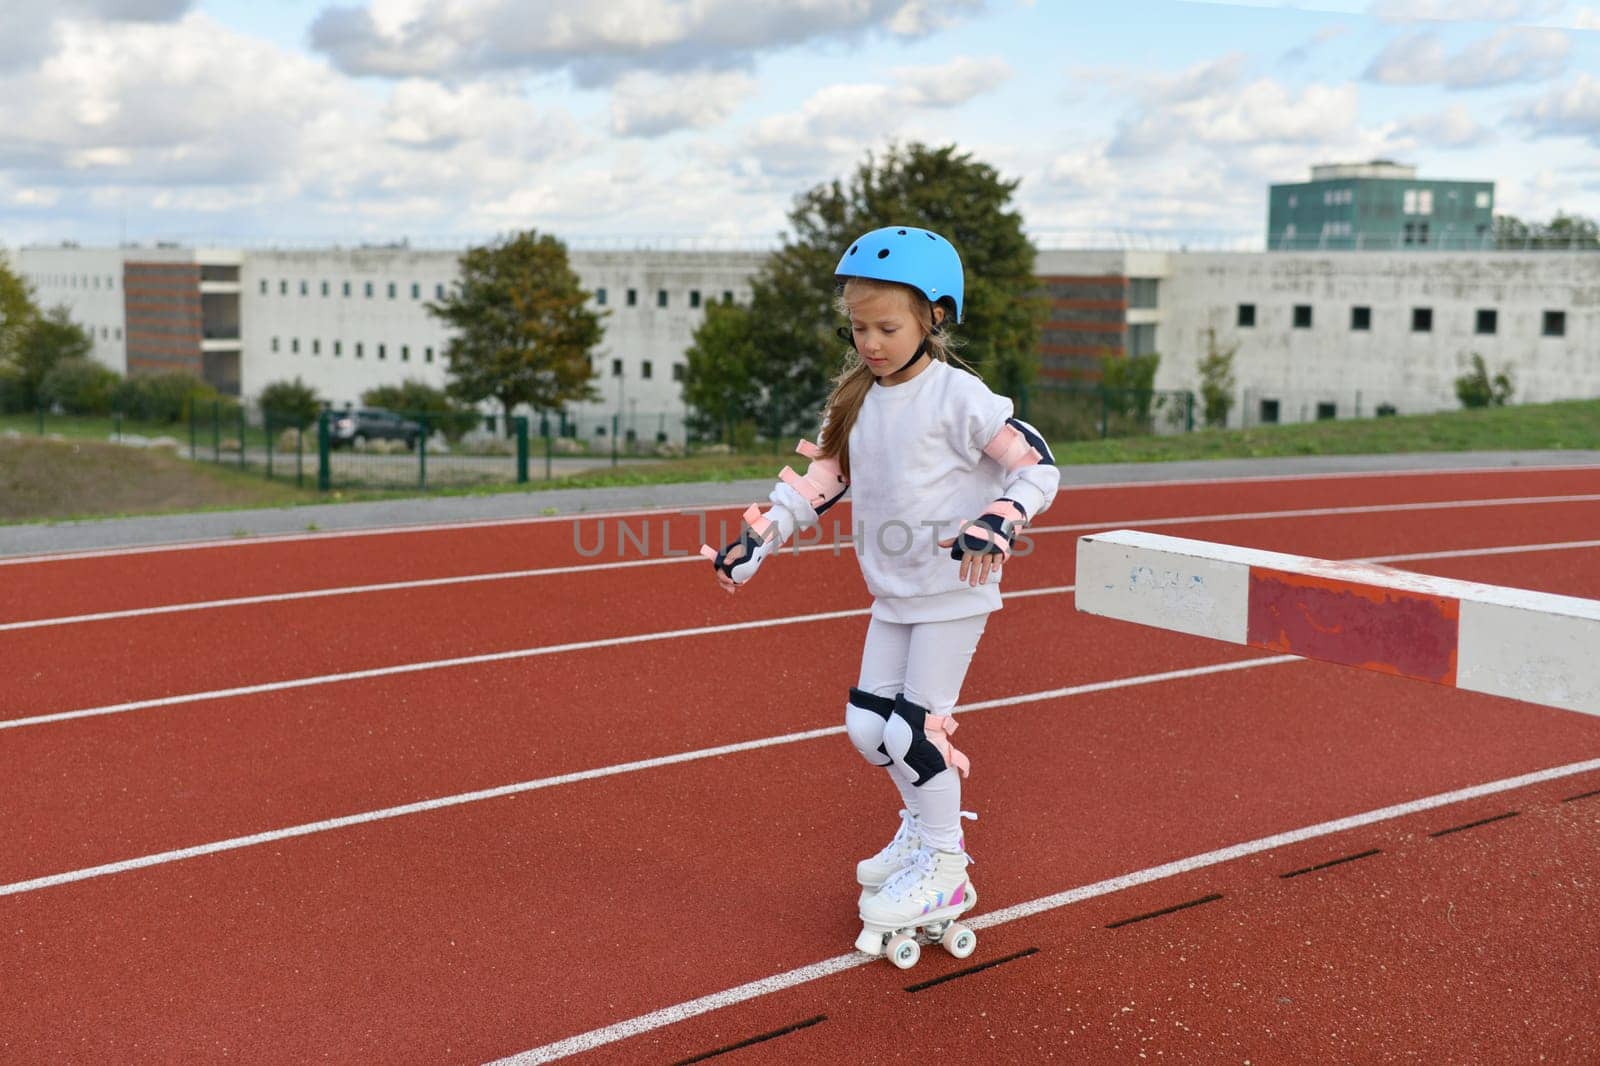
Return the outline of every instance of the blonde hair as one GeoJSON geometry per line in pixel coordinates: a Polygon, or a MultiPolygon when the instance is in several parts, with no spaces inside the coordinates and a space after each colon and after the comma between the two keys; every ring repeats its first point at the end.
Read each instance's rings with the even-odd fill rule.
{"type": "MultiPolygon", "coordinates": [[[[846,479],[850,477],[848,440],[863,403],[877,378],[853,346],[846,354],[842,369],[834,379],[832,391],[825,406],[819,441],[822,458],[836,458],[846,479]]],[[[971,368],[954,353],[960,342],[944,328],[935,329],[932,305],[916,290],[903,284],[853,276],[847,281],[834,301],[835,309],[848,319],[852,301],[864,296],[893,291],[901,293],[926,342],[929,357],[941,362],[952,363],[972,372],[971,368]]],[[[943,326],[951,325],[947,306],[943,326]]]]}

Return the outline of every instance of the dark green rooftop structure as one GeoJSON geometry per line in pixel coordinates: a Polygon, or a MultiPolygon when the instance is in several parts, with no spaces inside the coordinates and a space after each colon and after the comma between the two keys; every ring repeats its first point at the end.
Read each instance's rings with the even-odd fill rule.
{"type": "Polygon", "coordinates": [[[1270,186],[1267,248],[1273,251],[1356,250],[1474,250],[1494,248],[1494,182],[1418,179],[1415,168],[1380,159],[1368,163],[1313,166],[1310,182],[1270,186]]]}

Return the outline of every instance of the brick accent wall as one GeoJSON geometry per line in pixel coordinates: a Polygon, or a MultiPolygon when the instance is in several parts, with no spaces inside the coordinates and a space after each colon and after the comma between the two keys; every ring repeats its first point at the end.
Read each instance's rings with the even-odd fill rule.
{"type": "Polygon", "coordinates": [[[1124,354],[1128,300],[1128,278],[1120,276],[1045,276],[1040,279],[1050,300],[1050,315],[1041,328],[1039,351],[1042,378],[1049,380],[1095,382],[1101,379],[1103,360],[1124,354]]]}
{"type": "Polygon", "coordinates": [[[154,263],[128,261],[124,267],[124,288],[128,375],[165,371],[184,371],[201,377],[203,370],[201,348],[202,326],[199,265],[191,263],[154,263]]]}

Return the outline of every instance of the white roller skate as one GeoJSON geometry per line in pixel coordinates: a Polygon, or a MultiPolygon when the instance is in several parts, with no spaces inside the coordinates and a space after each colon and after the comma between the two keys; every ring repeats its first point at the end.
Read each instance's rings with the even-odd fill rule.
{"type": "MultiPolygon", "coordinates": [[[[919,822],[916,816],[903,808],[900,812],[901,824],[893,839],[878,854],[857,863],[857,879],[862,889],[857,904],[864,904],[868,898],[879,890],[892,876],[911,863],[917,851],[923,847],[919,822]]],[[[961,811],[960,818],[975,821],[978,815],[969,811],[961,811]]],[[[964,835],[958,843],[964,851],[964,835]]]]}
{"type": "Polygon", "coordinates": [[[921,847],[908,865],[885,882],[881,889],[862,902],[859,913],[864,927],[856,942],[856,948],[870,955],[886,955],[898,968],[908,969],[919,960],[922,948],[917,933],[924,932],[929,942],[937,941],[955,958],[966,958],[975,950],[976,936],[971,929],[955,921],[977,904],[977,893],[965,870],[970,860],[965,852],[940,852],[921,847]]]}
{"type": "Polygon", "coordinates": [[[904,808],[900,812],[901,824],[893,839],[877,854],[858,863],[856,873],[861,889],[858,903],[864,905],[868,898],[879,890],[888,880],[911,862],[922,845],[917,817],[904,808]]]}

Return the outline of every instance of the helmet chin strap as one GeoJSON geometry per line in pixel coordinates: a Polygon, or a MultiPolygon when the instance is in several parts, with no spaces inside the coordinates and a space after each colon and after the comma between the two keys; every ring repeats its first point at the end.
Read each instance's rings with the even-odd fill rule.
{"type": "Polygon", "coordinates": [[[916,350],[910,358],[889,376],[897,375],[911,366],[928,353],[929,341],[929,337],[924,337],[916,350]]]}

